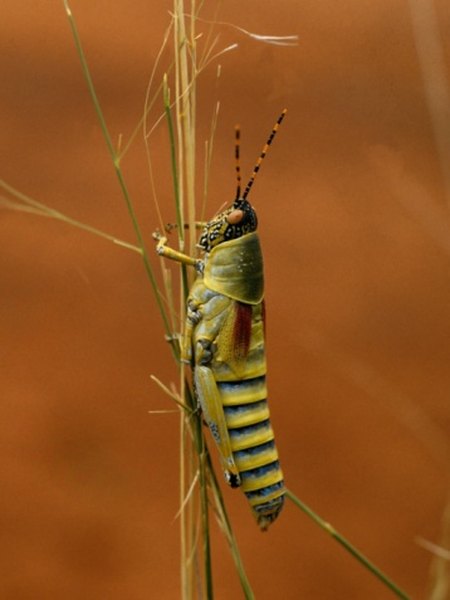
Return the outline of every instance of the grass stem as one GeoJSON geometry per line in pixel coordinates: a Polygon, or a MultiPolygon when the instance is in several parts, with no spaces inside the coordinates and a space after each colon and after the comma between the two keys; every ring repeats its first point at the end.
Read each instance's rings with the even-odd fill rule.
{"type": "Polygon", "coordinates": [[[286,496],[321,528],[327,533],[368,570],[374,575],[399,598],[403,600],[410,600],[410,597],[389,578],[342,535],[329,523],[324,520],[289,490],[286,490],[286,496]]]}

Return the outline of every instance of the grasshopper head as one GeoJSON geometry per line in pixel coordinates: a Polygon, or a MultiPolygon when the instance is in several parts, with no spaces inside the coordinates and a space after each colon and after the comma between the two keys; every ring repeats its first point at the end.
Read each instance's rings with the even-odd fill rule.
{"type": "Polygon", "coordinates": [[[256,231],[257,227],[257,219],[256,212],[248,201],[242,198],[238,198],[234,202],[228,209],[220,213],[206,224],[200,237],[198,246],[206,252],[210,252],[212,248],[223,242],[229,241],[240,237],[248,233],[256,231]]]}
{"type": "Polygon", "coordinates": [[[256,231],[257,227],[257,216],[247,197],[253,185],[256,176],[259,171],[262,162],[287,111],[284,109],[274,126],[270,135],[257,161],[250,179],[242,195],[241,194],[241,175],[239,159],[240,149],[240,129],[237,125],[235,131],[236,136],[235,153],[236,163],[237,185],[236,199],[228,209],[222,212],[206,224],[200,238],[198,245],[203,250],[208,253],[216,246],[221,243],[239,238],[246,234],[256,231]]]}

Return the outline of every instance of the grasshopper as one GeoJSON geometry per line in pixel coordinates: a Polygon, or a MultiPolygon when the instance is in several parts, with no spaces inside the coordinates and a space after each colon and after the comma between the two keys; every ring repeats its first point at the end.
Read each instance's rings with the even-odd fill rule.
{"type": "Polygon", "coordinates": [[[263,261],[257,227],[257,214],[247,198],[266,153],[286,113],[285,109],[277,121],[259,157],[251,177],[242,195],[239,158],[240,148],[240,132],[237,126],[235,147],[237,182],[237,195],[231,206],[203,225],[198,245],[202,253],[202,258],[191,257],[170,247],[166,238],[158,233],[154,234],[158,255],[195,267],[197,276],[190,290],[187,302],[185,331],[181,346],[181,359],[192,366],[195,396],[218,449],[226,481],[232,487],[241,487],[247,498],[259,526],[264,531],[275,520],[283,507],[285,490],[267,404],[266,367],[264,340],[265,320],[263,261]]]}

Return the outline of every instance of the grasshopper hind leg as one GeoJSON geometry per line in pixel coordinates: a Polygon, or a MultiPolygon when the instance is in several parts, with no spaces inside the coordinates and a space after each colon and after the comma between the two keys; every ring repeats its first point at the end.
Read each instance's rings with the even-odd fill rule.
{"type": "Polygon", "coordinates": [[[204,365],[197,365],[194,370],[195,393],[200,405],[205,420],[210,430],[214,440],[219,450],[222,466],[227,483],[232,487],[238,487],[242,484],[238,469],[234,460],[230,439],[226,423],[219,391],[211,369],[204,365]]]}
{"type": "Polygon", "coordinates": [[[223,297],[199,286],[193,290],[187,304],[186,327],[183,343],[182,359],[193,366],[193,379],[195,395],[203,416],[217,446],[225,478],[230,487],[239,487],[242,483],[232,450],[230,438],[225,417],[221,394],[210,365],[218,348],[214,342],[222,325],[223,317],[229,304],[229,299],[223,297]],[[212,312],[216,315],[215,319],[205,319],[205,312],[211,317],[212,312]]]}

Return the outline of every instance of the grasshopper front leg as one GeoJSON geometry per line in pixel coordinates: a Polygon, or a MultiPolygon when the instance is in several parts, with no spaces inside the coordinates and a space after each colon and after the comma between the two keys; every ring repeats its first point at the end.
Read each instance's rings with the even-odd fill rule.
{"type": "MultiPolygon", "coordinates": [[[[167,238],[158,231],[155,231],[152,235],[153,239],[157,241],[157,245],[156,248],[157,254],[161,256],[189,266],[194,266],[198,272],[202,272],[204,264],[203,261],[192,257],[174,249],[167,245],[167,238]]],[[[183,350],[186,348],[186,344],[182,343],[182,361],[188,363],[191,361],[186,358],[186,352],[183,350]]],[[[173,341],[172,337],[167,341],[171,342],[173,341]]]]}
{"type": "Polygon", "coordinates": [[[198,271],[203,263],[202,260],[192,257],[174,249],[167,245],[167,238],[163,236],[158,232],[154,232],[153,237],[157,242],[156,250],[159,255],[164,257],[189,266],[194,266],[198,271]]]}

